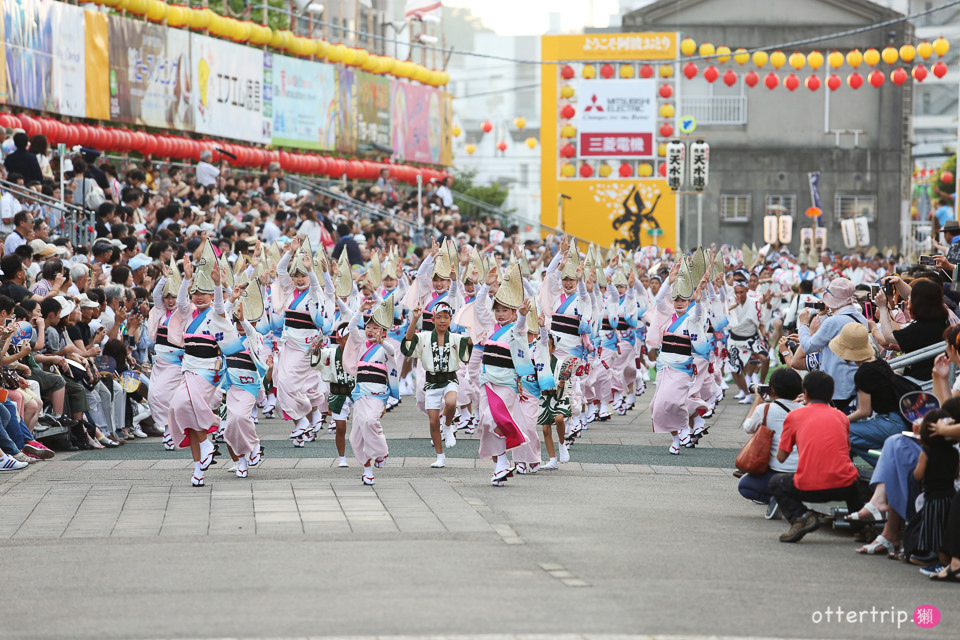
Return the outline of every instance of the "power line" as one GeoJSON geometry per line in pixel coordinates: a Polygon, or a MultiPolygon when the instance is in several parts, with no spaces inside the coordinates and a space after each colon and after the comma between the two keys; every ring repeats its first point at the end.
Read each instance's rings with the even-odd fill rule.
{"type": "Polygon", "coordinates": [[[531,84],[521,85],[508,88],[476,93],[459,96],[454,96],[454,99],[465,99],[484,96],[535,88],[540,87],[540,83],[535,83],[531,84]]]}

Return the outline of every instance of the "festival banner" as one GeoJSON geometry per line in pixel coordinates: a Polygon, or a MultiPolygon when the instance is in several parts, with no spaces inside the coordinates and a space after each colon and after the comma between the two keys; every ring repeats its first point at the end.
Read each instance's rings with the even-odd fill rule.
{"type": "Polygon", "coordinates": [[[102,70],[109,68],[109,51],[108,42],[109,32],[108,15],[95,11],[84,11],[85,49],[85,114],[87,118],[107,120],[110,116],[109,93],[109,75],[102,70]]]}
{"type": "Polygon", "coordinates": [[[5,21],[4,16],[0,13],[0,104],[5,104],[7,101],[7,83],[6,60],[5,31],[5,21]]]}
{"type": "Polygon", "coordinates": [[[453,114],[453,97],[451,93],[442,92],[442,120],[441,153],[439,163],[445,166],[449,166],[453,165],[452,141],[453,114]]]}
{"type": "Polygon", "coordinates": [[[51,77],[52,110],[63,115],[82,117],[86,116],[86,96],[85,11],[80,7],[57,2],[52,4],[51,17],[51,28],[53,37],[52,79],[51,77]]]}
{"type": "Polygon", "coordinates": [[[196,131],[203,134],[242,140],[260,144],[270,144],[272,137],[272,119],[264,115],[266,93],[264,89],[264,52],[258,49],[226,42],[192,33],[190,42],[191,62],[190,84],[195,127],[196,131]]]}
{"type": "Polygon", "coordinates": [[[322,150],[332,150],[336,148],[336,128],[337,82],[335,66],[284,56],[264,54],[264,70],[272,69],[272,141],[274,145],[289,146],[322,150]]]}
{"type": "Polygon", "coordinates": [[[6,75],[7,103],[34,110],[47,111],[53,109],[53,97],[51,93],[53,34],[50,16],[53,2],[38,0],[4,0],[3,5],[5,63],[6,75]]]}
{"type": "Polygon", "coordinates": [[[391,78],[362,72],[358,74],[357,91],[357,120],[358,144],[376,144],[386,147],[390,146],[390,139],[391,115],[390,110],[391,88],[391,78]]]}
{"type": "Polygon", "coordinates": [[[578,150],[581,157],[651,158],[655,156],[654,140],[657,121],[656,81],[652,79],[612,79],[590,85],[589,90],[584,92],[579,109],[577,131],[579,138],[578,150]]]}
{"type": "Polygon", "coordinates": [[[434,88],[406,83],[396,82],[393,86],[391,101],[392,143],[395,161],[430,163],[435,164],[441,162],[442,132],[444,121],[442,111],[442,92],[434,88]]]}
{"type": "Polygon", "coordinates": [[[352,153],[356,151],[357,141],[357,129],[356,86],[357,74],[353,69],[340,67],[337,71],[338,99],[337,104],[337,113],[336,150],[345,153],[352,153]]]}
{"type": "Polygon", "coordinates": [[[181,30],[169,29],[159,25],[115,16],[109,18],[110,94],[110,118],[122,122],[189,131],[193,129],[194,114],[190,104],[191,96],[189,71],[190,55],[190,34],[181,30]]]}

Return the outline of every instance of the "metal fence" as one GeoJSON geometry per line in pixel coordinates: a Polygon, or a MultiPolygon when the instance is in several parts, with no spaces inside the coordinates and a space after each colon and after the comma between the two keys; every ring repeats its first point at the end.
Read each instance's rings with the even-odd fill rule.
{"type": "Polygon", "coordinates": [[[59,200],[11,182],[0,180],[0,190],[8,192],[14,196],[26,210],[46,216],[49,212],[54,211],[58,213],[61,220],[61,227],[50,229],[54,235],[66,235],[73,245],[89,245],[95,237],[95,213],[68,202],[63,202],[59,200]]]}
{"type": "Polygon", "coordinates": [[[747,96],[714,96],[712,97],[686,97],[682,99],[682,114],[692,116],[699,125],[745,125],[747,121],[747,96]]]}

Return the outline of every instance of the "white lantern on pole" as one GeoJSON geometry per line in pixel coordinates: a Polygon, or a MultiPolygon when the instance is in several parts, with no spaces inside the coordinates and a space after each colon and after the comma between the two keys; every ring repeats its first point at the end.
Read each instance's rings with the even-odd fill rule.
{"type": "Polygon", "coordinates": [[[790,244],[792,237],[793,219],[792,215],[779,215],[779,240],[780,244],[785,245],[790,244]]]}
{"type": "Polygon", "coordinates": [[[690,145],[690,180],[691,184],[696,191],[703,191],[708,182],[709,164],[709,145],[702,140],[698,140],[690,145]]]}
{"type": "Polygon", "coordinates": [[[666,175],[668,186],[674,191],[679,190],[683,184],[684,176],[684,167],[685,145],[677,139],[667,144],[666,155],[666,175]]]}
{"type": "Polygon", "coordinates": [[[764,242],[770,244],[776,244],[778,240],[778,230],[779,224],[777,215],[768,215],[763,218],[764,238],[764,242]]]}
{"type": "Polygon", "coordinates": [[[817,227],[815,230],[815,244],[817,251],[822,252],[826,251],[827,247],[827,229],[824,227],[817,227]]]}

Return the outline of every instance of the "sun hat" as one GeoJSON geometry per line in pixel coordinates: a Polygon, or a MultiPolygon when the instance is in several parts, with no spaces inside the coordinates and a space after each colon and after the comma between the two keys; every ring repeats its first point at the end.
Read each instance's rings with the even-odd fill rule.
{"type": "Polygon", "coordinates": [[[837,357],[850,362],[859,362],[873,358],[875,354],[874,350],[869,341],[867,328],[858,322],[854,321],[844,325],[840,333],[829,342],[829,348],[837,357]]]}
{"type": "Polygon", "coordinates": [[[837,309],[854,303],[855,287],[853,282],[846,278],[840,277],[830,281],[823,294],[822,299],[826,306],[833,309],[837,309]]]}

